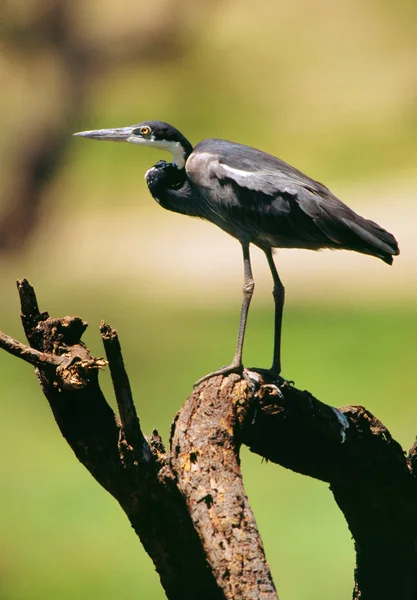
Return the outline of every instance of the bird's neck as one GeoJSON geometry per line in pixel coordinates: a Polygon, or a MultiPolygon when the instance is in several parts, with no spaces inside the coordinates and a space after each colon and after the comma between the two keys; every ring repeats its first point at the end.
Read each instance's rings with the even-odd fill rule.
{"type": "Polygon", "coordinates": [[[193,150],[192,144],[183,136],[181,136],[181,139],[175,142],[171,142],[169,149],[173,157],[172,164],[174,166],[178,169],[184,169],[187,160],[193,150]]]}
{"type": "Polygon", "coordinates": [[[180,142],[177,142],[169,148],[173,158],[171,164],[178,169],[182,170],[185,168],[185,164],[188,156],[183,146],[180,142]]]}

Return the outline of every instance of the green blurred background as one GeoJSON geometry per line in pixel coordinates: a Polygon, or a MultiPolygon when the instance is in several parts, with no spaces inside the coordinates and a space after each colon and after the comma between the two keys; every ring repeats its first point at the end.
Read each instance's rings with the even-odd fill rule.
{"type": "MultiPolygon", "coordinates": [[[[187,0],[119,1],[10,0],[1,19],[0,68],[2,126],[0,136],[0,224],[1,330],[23,340],[14,280],[26,276],[35,287],[41,307],[54,316],[79,315],[91,323],[84,340],[96,355],[103,355],[97,326],[102,318],[118,329],[144,431],[157,427],[167,442],[169,425],[199,376],[230,361],[234,348],[240,305],[242,272],[239,244],[210,225],[165,212],[152,201],[143,178],[145,170],[164,155],[127,145],[97,144],[71,137],[71,132],[99,127],[123,126],[148,119],[168,120],[195,143],[206,136],[221,137],[253,145],[275,154],[328,185],[341,198],[397,235],[402,253],[391,268],[370,257],[336,252],[279,251],[276,260],[287,290],[283,339],[284,375],[329,404],[361,403],[375,413],[407,450],[416,436],[416,327],[417,55],[417,4],[410,0],[295,1],[291,2],[220,0],[205,2],[187,0]]],[[[0,597],[5,600],[49,599],[106,600],[123,594],[124,599],[165,597],[151,563],[115,501],[103,491],[76,460],[60,435],[30,367],[0,352],[0,450],[1,454],[0,597]]],[[[244,450],[242,460],[246,487],[256,515],[280,597],[286,600],[326,600],[351,597],[354,557],[351,535],[326,485],[266,463],[244,450]]],[[[244,355],[246,365],[270,366],[272,344],[272,297],[267,264],[254,252],[256,286],[244,355]]],[[[109,401],[114,405],[108,372],[100,377],[109,401]]]]}

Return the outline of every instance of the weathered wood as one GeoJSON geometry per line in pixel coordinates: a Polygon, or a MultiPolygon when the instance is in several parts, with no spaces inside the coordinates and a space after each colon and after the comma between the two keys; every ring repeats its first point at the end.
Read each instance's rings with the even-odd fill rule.
{"type": "Polygon", "coordinates": [[[152,453],[147,440],[142,432],[139,419],[134,403],[129,379],[125,368],[118,336],[116,331],[107,324],[102,321],[100,325],[100,329],[105,350],[109,365],[122,427],[126,437],[126,442],[132,450],[138,463],[146,463],[151,461],[152,457],[152,453]]]}
{"type": "Polygon", "coordinates": [[[120,416],[114,414],[99,388],[97,371],[106,361],[92,357],[80,338],[88,325],[78,317],[52,318],[39,310],[34,290],[25,279],[18,283],[24,328],[32,349],[0,332],[0,346],[35,365],[39,381],[62,433],[76,455],[100,484],[117,499],[153,561],[169,600],[276,600],[277,596],[254,518],[243,487],[238,450],[242,443],[269,460],[301,473],[328,482],[353,536],[357,555],[353,600],[416,600],[417,594],[417,483],[417,440],[407,456],[382,423],[361,406],[331,407],[284,382],[267,381],[265,373],[245,372],[245,378],[233,375],[205,380],[193,393],[174,419],[169,450],[165,450],[162,440],[156,430],[148,439],[142,432],[134,404],[117,334],[110,326],[102,324],[101,331],[112,375],[120,416]]]}
{"type": "Polygon", "coordinates": [[[282,396],[268,393],[269,387],[261,387],[253,406],[254,416],[245,422],[241,440],[253,451],[270,460],[300,473],[329,482],[336,501],[346,519],[354,540],[357,557],[353,600],[414,600],[417,595],[417,487],[410,460],[406,458],[401,447],[377,418],[361,406],[346,406],[338,410],[322,403],[310,394],[289,386],[281,388],[282,396]]]}
{"type": "Polygon", "coordinates": [[[62,359],[53,355],[40,352],[20,342],[1,332],[0,333],[0,347],[9,353],[35,366],[44,367],[48,365],[58,368],[62,363],[62,359]]]}
{"type": "MultiPolygon", "coordinates": [[[[135,428],[133,414],[127,415],[127,404],[132,411],[126,386],[122,394],[120,386],[127,384],[123,370],[120,345],[113,329],[103,326],[102,331],[112,366],[118,399],[124,407],[124,418],[120,421],[107,403],[98,384],[97,368],[87,373],[83,388],[64,389],[54,371],[37,369],[38,378],[61,432],[79,459],[101,485],[115,497],[127,515],[141,542],[153,561],[168,599],[173,600],[224,600],[223,592],[217,584],[209,565],[170,466],[169,457],[158,434],[154,432],[147,442],[151,457],[143,461],[136,459],[144,454],[144,439],[135,428]],[[122,426],[128,422],[128,436],[122,426]]],[[[78,318],[51,319],[47,313],[40,313],[33,289],[25,279],[18,282],[22,311],[22,320],[28,340],[41,352],[49,352],[51,356],[69,355],[76,349],[88,352],[80,338],[87,325],[78,318]]]]}
{"type": "Polygon", "coordinates": [[[188,509],[216,578],[223,589],[227,600],[276,600],[277,596],[253,513],[244,489],[239,460],[239,421],[249,408],[252,391],[247,382],[235,374],[227,378],[217,377],[204,382],[195,390],[179,413],[173,425],[171,445],[172,450],[171,459],[173,469],[177,476],[179,486],[186,500],[188,509]]]}

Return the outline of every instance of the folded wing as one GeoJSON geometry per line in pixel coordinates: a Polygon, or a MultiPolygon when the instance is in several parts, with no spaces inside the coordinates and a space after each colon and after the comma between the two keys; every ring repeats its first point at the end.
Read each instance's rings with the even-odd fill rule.
{"type": "Polygon", "coordinates": [[[400,253],[394,237],[374,222],[363,218],[334,196],[328,188],[277,158],[255,149],[222,140],[206,140],[197,146],[186,164],[188,178],[202,190],[206,201],[216,212],[217,217],[210,219],[237,237],[246,236],[259,245],[267,245],[279,247],[298,247],[315,249],[323,247],[348,249],[377,256],[391,265],[393,256],[400,253]],[[230,222],[234,228],[230,232],[230,222]]]}

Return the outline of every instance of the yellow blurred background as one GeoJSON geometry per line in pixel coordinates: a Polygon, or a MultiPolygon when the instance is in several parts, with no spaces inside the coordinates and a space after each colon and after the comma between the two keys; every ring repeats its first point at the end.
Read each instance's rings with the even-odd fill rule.
{"type": "MultiPolygon", "coordinates": [[[[97,326],[102,318],[118,329],[145,433],[157,427],[167,442],[170,422],[198,377],[230,361],[234,348],[241,298],[242,268],[239,244],[209,224],[165,212],[150,197],[144,181],[145,170],[165,155],[126,144],[97,144],[70,136],[76,130],[124,126],[153,118],[174,124],[193,144],[207,137],[220,137],[255,146],[276,155],[329,186],[337,196],[396,235],[402,251],[391,269],[376,259],[345,252],[276,251],[276,262],[287,290],[283,338],[283,374],[331,405],[362,404],[375,413],[408,450],[416,434],[417,234],[417,5],[410,0],[295,1],[280,4],[267,0],[189,1],[5,0],[0,31],[1,130],[0,135],[0,330],[23,340],[14,280],[26,276],[36,289],[41,308],[54,316],[79,315],[91,323],[84,340],[96,355],[103,355],[97,326]]],[[[4,353],[0,353],[0,449],[1,453],[0,596],[6,600],[49,599],[106,600],[122,593],[125,599],[165,597],[150,562],[118,506],[77,463],[58,432],[31,368],[4,353]]],[[[326,485],[268,464],[244,450],[242,460],[246,487],[256,515],[280,597],[286,600],[330,600],[351,597],[354,557],[351,535],[326,485]]],[[[257,285],[249,319],[245,364],[269,367],[272,347],[272,288],[266,262],[254,251],[254,272],[257,285]]],[[[108,372],[101,377],[109,401],[114,405],[108,372]]]]}

